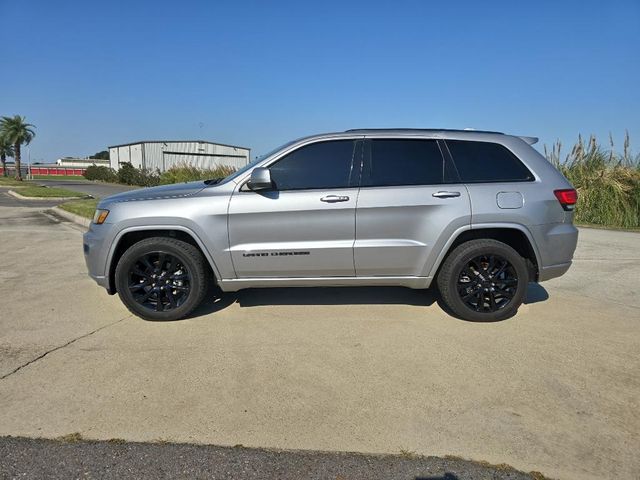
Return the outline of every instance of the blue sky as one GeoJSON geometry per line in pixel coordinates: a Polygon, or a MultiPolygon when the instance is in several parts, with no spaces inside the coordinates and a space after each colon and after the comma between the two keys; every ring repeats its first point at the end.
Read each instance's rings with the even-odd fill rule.
{"type": "Polygon", "coordinates": [[[579,134],[595,133],[604,140],[611,131],[619,145],[627,128],[635,151],[640,151],[640,4],[639,0],[507,2],[351,1],[294,2],[240,1],[231,2],[197,1],[17,1],[0,0],[0,53],[3,59],[0,76],[0,115],[21,114],[37,126],[37,136],[31,146],[31,161],[51,161],[61,156],[88,155],[114,144],[144,139],[203,139],[251,147],[256,155],[290,139],[307,134],[361,127],[432,127],[488,129],[541,137],[541,144],[560,139],[568,146],[579,134]]]}

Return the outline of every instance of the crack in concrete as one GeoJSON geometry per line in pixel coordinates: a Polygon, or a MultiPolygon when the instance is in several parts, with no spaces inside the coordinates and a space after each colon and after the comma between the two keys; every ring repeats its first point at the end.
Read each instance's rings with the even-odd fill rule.
{"type": "Polygon", "coordinates": [[[131,317],[133,315],[129,315],[116,321],[100,327],[90,332],[75,338],[62,345],[53,348],[47,351],[35,358],[17,367],[12,371],[4,375],[0,376],[0,380],[3,380],[16,373],[22,369],[40,360],[45,357],[49,354],[58,350],[65,348],[70,345],[81,339],[86,338],[104,329],[108,328],[117,324],[131,317]]]}

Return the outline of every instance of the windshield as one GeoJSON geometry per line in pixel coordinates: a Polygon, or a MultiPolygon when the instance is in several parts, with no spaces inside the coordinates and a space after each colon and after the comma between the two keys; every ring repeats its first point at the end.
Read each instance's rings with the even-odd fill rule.
{"type": "Polygon", "coordinates": [[[228,176],[216,183],[224,183],[233,180],[244,173],[252,168],[258,163],[266,158],[271,156],[281,150],[282,150],[296,142],[298,140],[293,140],[295,141],[290,141],[272,150],[265,154],[261,155],[257,157],[252,161],[240,169],[228,176]]]}

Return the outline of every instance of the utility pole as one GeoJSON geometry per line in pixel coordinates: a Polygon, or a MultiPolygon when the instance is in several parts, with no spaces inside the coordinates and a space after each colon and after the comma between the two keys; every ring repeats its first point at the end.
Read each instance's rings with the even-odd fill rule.
{"type": "Polygon", "coordinates": [[[27,180],[31,180],[33,179],[31,173],[31,165],[30,150],[30,146],[27,146],[28,160],[27,179],[27,180]]]}

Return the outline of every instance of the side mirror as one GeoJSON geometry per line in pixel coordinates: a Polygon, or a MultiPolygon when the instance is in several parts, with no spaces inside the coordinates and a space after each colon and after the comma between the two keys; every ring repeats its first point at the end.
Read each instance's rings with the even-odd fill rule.
{"type": "Polygon", "coordinates": [[[260,190],[269,189],[273,186],[269,169],[262,167],[257,167],[253,169],[247,185],[251,190],[260,190]]]}

